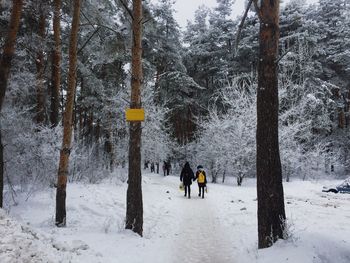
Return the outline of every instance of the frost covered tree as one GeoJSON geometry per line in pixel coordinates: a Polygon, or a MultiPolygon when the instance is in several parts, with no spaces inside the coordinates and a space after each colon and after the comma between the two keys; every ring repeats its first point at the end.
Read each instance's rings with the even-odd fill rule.
{"type": "Polygon", "coordinates": [[[199,87],[195,81],[189,76],[184,65],[183,61],[179,27],[174,17],[173,1],[167,0],[163,0],[157,5],[153,5],[153,22],[145,31],[145,58],[152,64],[155,69],[155,100],[159,105],[163,105],[170,110],[167,113],[167,121],[166,125],[174,138],[181,144],[185,143],[193,139],[194,133],[196,128],[193,120],[196,110],[195,105],[199,103],[193,98],[197,92],[199,87]]]}
{"type": "Polygon", "coordinates": [[[51,67],[52,67],[51,93],[50,116],[50,122],[53,127],[57,126],[59,122],[59,108],[60,104],[59,100],[61,83],[61,28],[60,24],[61,8],[61,0],[54,0],[53,5],[53,29],[54,47],[52,51],[52,63],[51,67]]]}
{"type": "Polygon", "coordinates": [[[215,100],[220,101],[221,107],[217,107],[217,103],[213,101],[209,109],[209,117],[199,120],[199,128],[198,139],[192,144],[193,152],[195,152],[194,162],[203,164],[209,171],[208,175],[212,178],[212,182],[217,182],[219,177],[222,176],[222,181],[225,181],[226,177],[235,176],[239,185],[242,183],[244,177],[252,177],[256,171],[252,170],[255,166],[255,136],[254,132],[256,123],[256,102],[255,94],[256,85],[252,78],[248,76],[238,76],[231,81],[230,85],[222,87],[215,95],[215,100]],[[223,108],[224,111],[218,110],[223,108]]]}
{"type": "MultiPolygon", "coordinates": [[[[11,66],[11,65],[15,50],[15,46],[17,34],[19,27],[22,9],[23,7],[23,0],[17,0],[13,2],[12,9],[6,37],[4,44],[0,62],[0,113],[2,113],[2,110],[6,92],[11,66]]],[[[3,199],[4,177],[4,147],[2,141],[2,119],[0,119],[0,207],[3,208],[3,199]]]]}
{"type": "Polygon", "coordinates": [[[146,117],[142,131],[142,156],[144,161],[148,161],[152,163],[160,165],[163,160],[167,160],[171,153],[170,152],[173,146],[170,135],[172,133],[168,131],[166,125],[166,117],[168,114],[168,109],[162,105],[157,104],[154,100],[154,91],[153,86],[151,81],[149,84],[144,84],[142,95],[144,108],[146,113],[146,117]]]}

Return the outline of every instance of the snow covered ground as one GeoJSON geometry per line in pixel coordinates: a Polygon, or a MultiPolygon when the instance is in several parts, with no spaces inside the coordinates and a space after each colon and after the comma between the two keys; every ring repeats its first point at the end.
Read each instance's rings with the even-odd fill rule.
{"type": "Polygon", "coordinates": [[[19,205],[11,208],[8,215],[0,209],[0,263],[27,262],[77,262],[130,263],[145,262],[160,263],[191,262],[214,263],[231,262],[235,263],[256,262],[262,263],[281,262],[309,263],[327,262],[350,263],[350,194],[321,193],[322,186],[331,182],[308,182],[296,181],[284,184],[289,239],[277,242],[273,247],[257,251],[256,187],[253,179],[244,180],[242,188],[232,185],[217,185],[209,184],[209,191],[204,200],[198,197],[196,183],[192,187],[192,199],[186,199],[178,188],[180,178],[173,176],[164,177],[154,174],[145,174],[143,178],[144,214],[144,237],[141,238],[132,232],[124,230],[125,203],[126,197],[126,185],[111,179],[95,185],[85,184],[69,184],[67,191],[67,228],[59,228],[54,227],[55,189],[44,192],[38,192],[27,201],[19,200],[19,205]]]}

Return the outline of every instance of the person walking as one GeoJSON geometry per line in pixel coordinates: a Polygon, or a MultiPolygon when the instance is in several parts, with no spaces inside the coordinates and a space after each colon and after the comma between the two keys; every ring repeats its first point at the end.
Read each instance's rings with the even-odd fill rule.
{"type": "Polygon", "coordinates": [[[156,162],[156,173],[159,174],[159,162],[156,162]]]}
{"type": "Polygon", "coordinates": [[[200,166],[197,166],[197,170],[195,180],[197,180],[199,191],[198,197],[202,195],[202,198],[204,198],[204,193],[207,182],[206,174],[204,170],[202,165],[198,165],[200,166]]]}
{"type": "Polygon", "coordinates": [[[186,162],[181,172],[180,179],[181,182],[183,183],[185,192],[184,196],[186,197],[188,192],[188,198],[191,198],[191,189],[190,187],[192,183],[192,180],[194,180],[194,175],[193,171],[190,167],[189,163],[187,162],[186,162]]]}
{"type": "Polygon", "coordinates": [[[166,176],[167,165],[166,161],[163,161],[163,166],[162,167],[164,176],[166,176]]]}

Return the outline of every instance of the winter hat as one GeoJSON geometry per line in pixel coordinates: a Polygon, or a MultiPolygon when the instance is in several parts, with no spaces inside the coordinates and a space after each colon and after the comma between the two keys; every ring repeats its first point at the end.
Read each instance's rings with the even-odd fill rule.
{"type": "Polygon", "coordinates": [[[198,171],[199,169],[203,169],[203,166],[202,165],[198,165],[197,167],[198,171]]]}

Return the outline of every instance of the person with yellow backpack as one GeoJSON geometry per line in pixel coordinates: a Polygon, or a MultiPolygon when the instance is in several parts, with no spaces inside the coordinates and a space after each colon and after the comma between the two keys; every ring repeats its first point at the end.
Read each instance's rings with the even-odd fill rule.
{"type": "Polygon", "coordinates": [[[204,170],[202,165],[198,165],[200,166],[197,166],[197,170],[195,178],[195,180],[197,180],[198,185],[199,189],[199,193],[198,196],[201,196],[201,194],[203,199],[204,197],[204,192],[206,187],[207,181],[206,174],[204,170]]]}

